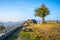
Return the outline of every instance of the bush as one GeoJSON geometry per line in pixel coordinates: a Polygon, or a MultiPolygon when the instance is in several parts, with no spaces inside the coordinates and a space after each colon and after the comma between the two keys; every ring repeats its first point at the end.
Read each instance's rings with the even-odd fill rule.
{"type": "Polygon", "coordinates": [[[30,40],[31,39],[29,34],[26,32],[22,32],[21,30],[20,35],[22,40],[30,40]]]}
{"type": "Polygon", "coordinates": [[[2,30],[6,28],[4,26],[0,26],[0,30],[2,30]]]}
{"type": "Polygon", "coordinates": [[[43,38],[43,36],[37,37],[39,36],[32,32],[27,32],[21,31],[20,34],[21,40],[42,40],[43,38]]]}

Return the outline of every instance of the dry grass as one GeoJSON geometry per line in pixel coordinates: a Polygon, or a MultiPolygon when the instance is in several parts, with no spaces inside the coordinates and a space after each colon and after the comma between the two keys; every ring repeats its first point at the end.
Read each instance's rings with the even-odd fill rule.
{"type": "Polygon", "coordinates": [[[27,27],[30,28],[39,28],[41,30],[49,30],[54,27],[60,27],[60,23],[45,23],[43,24],[32,24],[29,26],[27,27]]]}
{"type": "Polygon", "coordinates": [[[42,24],[32,24],[26,28],[30,28],[35,32],[33,32],[29,34],[34,34],[39,36],[43,36],[44,40],[60,40],[60,23],[46,23],[42,24]]]}

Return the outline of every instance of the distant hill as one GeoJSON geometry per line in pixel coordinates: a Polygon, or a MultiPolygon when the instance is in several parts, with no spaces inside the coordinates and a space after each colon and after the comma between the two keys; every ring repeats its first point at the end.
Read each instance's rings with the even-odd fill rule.
{"type": "Polygon", "coordinates": [[[13,26],[17,27],[15,26],[20,26],[20,23],[21,25],[24,21],[15,22],[10,21],[6,22],[0,22],[0,25],[4,24],[2,25],[5,26],[6,28],[9,27],[13,26]]]}

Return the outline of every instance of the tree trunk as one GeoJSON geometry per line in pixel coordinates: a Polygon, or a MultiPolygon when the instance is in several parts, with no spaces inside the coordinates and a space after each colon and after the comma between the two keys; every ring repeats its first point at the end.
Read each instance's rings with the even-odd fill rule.
{"type": "Polygon", "coordinates": [[[45,21],[43,16],[42,19],[42,23],[46,22],[45,21]]]}

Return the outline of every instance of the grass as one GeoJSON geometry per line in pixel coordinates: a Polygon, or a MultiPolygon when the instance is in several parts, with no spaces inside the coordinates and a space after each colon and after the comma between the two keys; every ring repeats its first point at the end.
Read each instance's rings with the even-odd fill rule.
{"type": "Polygon", "coordinates": [[[27,37],[29,40],[60,40],[60,23],[29,24],[31,25],[26,27],[27,29],[32,29],[33,30],[33,32],[30,32],[28,31],[28,32],[24,32],[23,30],[22,32],[18,33],[23,36],[20,36],[22,40],[23,39],[23,40],[27,40],[27,37]],[[26,37],[26,36],[28,36],[26,37]],[[29,38],[28,37],[29,37],[29,38]],[[25,39],[24,39],[25,38],[25,39]]]}
{"type": "Polygon", "coordinates": [[[53,27],[60,27],[60,23],[46,23],[42,24],[32,24],[26,28],[39,28],[41,30],[48,30],[52,28],[53,27]]]}

